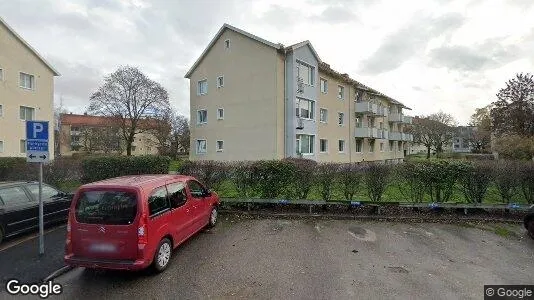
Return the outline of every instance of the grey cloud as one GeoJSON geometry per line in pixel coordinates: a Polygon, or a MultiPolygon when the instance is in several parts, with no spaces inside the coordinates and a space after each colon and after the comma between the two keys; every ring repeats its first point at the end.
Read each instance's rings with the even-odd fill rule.
{"type": "Polygon", "coordinates": [[[440,67],[445,67],[452,70],[463,71],[479,71],[493,68],[497,68],[512,61],[519,58],[522,50],[518,47],[514,45],[507,46],[503,46],[500,39],[490,39],[473,47],[459,46],[445,46],[431,50],[429,57],[431,66],[440,67]]]}
{"type": "Polygon", "coordinates": [[[422,87],[418,86],[412,86],[412,89],[416,91],[423,91],[424,89],[422,87]]]}
{"type": "Polygon", "coordinates": [[[366,74],[378,74],[393,70],[401,66],[403,62],[409,59],[419,51],[425,48],[430,39],[440,36],[461,26],[464,21],[464,17],[459,14],[451,13],[434,18],[425,17],[416,19],[392,34],[386,37],[382,45],[369,57],[361,63],[360,70],[366,74]]]}
{"type": "Polygon", "coordinates": [[[319,15],[316,17],[320,20],[332,24],[358,21],[357,16],[347,8],[342,6],[329,6],[319,15]]]}
{"type": "Polygon", "coordinates": [[[281,30],[291,27],[298,22],[297,16],[302,14],[302,12],[296,9],[286,8],[279,5],[271,5],[269,9],[263,14],[259,21],[265,24],[267,24],[281,30]]]}

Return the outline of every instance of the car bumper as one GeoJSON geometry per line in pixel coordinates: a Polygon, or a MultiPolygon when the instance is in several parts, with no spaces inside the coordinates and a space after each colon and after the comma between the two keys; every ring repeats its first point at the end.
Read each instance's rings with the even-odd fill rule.
{"type": "Polygon", "coordinates": [[[100,269],[127,270],[139,270],[147,268],[151,263],[151,261],[142,259],[136,260],[117,260],[95,259],[82,257],[78,257],[73,255],[65,255],[64,260],[67,265],[77,267],[82,267],[100,269]]]}

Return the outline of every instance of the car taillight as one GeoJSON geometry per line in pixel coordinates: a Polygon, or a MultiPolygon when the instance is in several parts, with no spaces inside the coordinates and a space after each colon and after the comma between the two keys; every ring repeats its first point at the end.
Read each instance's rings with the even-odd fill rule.
{"type": "Polygon", "coordinates": [[[137,231],[138,235],[138,244],[142,244],[144,245],[148,243],[147,236],[147,215],[145,214],[143,214],[140,219],[138,229],[137,231]]]}
{"type": "Polygon", "coordinates": [[[71,239],[72,235],[71,231],[72,227],[71,228],[72,220],[72,216],[69,212],[68,216],[67,227],[67,234],[65,246],[65,253],[67,254],[71,252],[71,239]]]}

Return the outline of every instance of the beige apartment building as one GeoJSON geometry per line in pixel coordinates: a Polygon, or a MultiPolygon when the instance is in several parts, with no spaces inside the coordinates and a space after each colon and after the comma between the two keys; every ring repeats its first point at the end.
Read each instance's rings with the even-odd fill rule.
{"type": "MultiPolygon", "coordinates": [[[[58,128],[59,142],[59,151],[58,155],[65,156],[72,156],[73,154],[88,153],[126,154],[126,149],[118,127],[113,125],[113,120],[111,117],[87,115],[69,114],[61,114],[59,120],[58,128]]],[[[150,132],[144,131],[136,134],[135,139],[132,145],[132,155],[136,156],[141,155],[154,155],[158,154],[157,141],[156,137],[150,132]]]]}
{"type": "Polygon", "coordinates": [[[50,155],[54,157],[54,139],[53,135],[54,129],[53,99],[54,81],[54,76],[59,76],[58,72],[25,41],[0,17],[0,157],[25,157],[26,148],[25,144],[25,120],[41,120],[49,122],[49,130],[50,136],[49,147],[50,155]]]}
{"type": "Polygon", "coordinates": [[[409,151],[413,136],[405,132],[413,119],[403,113],[408,108],[401,103],[333,69],[320,59],[309,40],[288,47],[270,42],[225,23],[184,77],[190,79],[191,144],[190,159],[231,161],[242,160],[277,159],[288,157],[302,157],[324,162],[401,161],[409,151]]]}

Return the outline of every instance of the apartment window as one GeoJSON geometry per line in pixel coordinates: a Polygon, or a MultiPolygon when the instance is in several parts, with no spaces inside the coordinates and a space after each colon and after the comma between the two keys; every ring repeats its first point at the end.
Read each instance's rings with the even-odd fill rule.
{"type": "Polygon", "coordinates": [[[312,135],[297,135],[296,138],[297,145],[297,149],[298,153],[303,154],[313,154],[314,152],[314,136],[312,135]]]}
{"type": "Polygon", "coordinates": [[[23,73],[21,71],[20,76],[20,84],[19,82],[20,87],[27,89],[34,89],[35,87],[35,81],[34,76],[29,74],[23,73]]]}
{"type": "Polygon", "coordinates": [[[375,140],[370,140],[369,143],[369,151],[370,153],[374,152],[375,140]]]}
{"type": "Polygon", "coordinates": [[[338,140],[338,150],[341,154],[341,152],[345,152],[345,140],[338,140]]]}
{"type": "Polygon", "coordinates": [[[225,45],[225,48],[228,49],[230,48],[230,40],[228,39],[224,41],[225,45]]]}
{"type": "Polygon", "coordinates": [[[393,141],[389,141],[389,151],[392,152],[394,147],[394,142],[393,141]]]}
{"type": "Polygon", "coordinates": [[[344,124],[344,113],[340,112],[338,114],[338,125],[343,126],[344,124]]]}
{"type": "Polygon", "coordinates": [[[357,153],[361,153],[363,148],[363,140],[359,139],[356,139],[356,151],[357,153]]]}
{"type": "Polygon", "coordinates": [[[218,108],[217,111],[217,119],[220,120],[224,119],[224,109],[222,108],[218,108]]]}
{"type": "Polygon", "coordinates": [[[218,152],[222,152],[224,148],[224,141],[220,140],[216,141],[216,151],[218,152]]]}
{"type": "Polygon", "coordinates": [[[34,120],[35,115],[35,111],[34,108],[22,106],[20,106],[20,119],[23,120],[34,120]]]}
{"type": "Polygon", "coordinates": [[[224,86],[224,76],[221,76],[217,77],[217,88],[220,88],[224,86]]]}
{"type": "Polygon", "coordinates": [[[375,123],[375,119],[372,117],[367,117],[368,122],[368,126],[369,128],[373,128],[375,123]]]}
{"type": "Polygon", "coordinates": [[[342,99],[346,98],[344,96],[344,87],[342,86],[338,86],[338,99],[344,100],[342,99]]]}
{"type": "Polygon", "coordinates": [[[3,70],[4,69],[0,68],[0,81],[3,81],[4,79],[3,70]]]}
{"type": "Polygon", "coordinates": [[[320,81],[320,91],[325,94],[328,92],[328,85],[327,80],[321,78],[320,81]]]}
{"type": "Polygon", "coordinates": [[[363,126],[363,121],[361,116],[356,116],[355,120],[356,128],[362,128],[363,126]]]}
{"type": "Polygon", "coordinates": [[[206,124],[207,122],[207,110],[201,110],[197,111],[197,124],[206,124]]]}
{"type": "Polygon", "coordinates": [[[325,139],[320,139],[320,152],[324,153],[328,152],[328,141],[325,139]]]}
{"type": "Polygon", "coordinates": [[[310,119],[314,119],[314,113],[315,101],[305,99],[301,98],[297,98],[296,103],[296,116],[302,118],[310,119]]]}
{"type": "Polygon", "coordinates": [[[297,75],[300,80],[305,84],[313,86],[314,84],[314,67],[308,65],[301,62],[297,62],[297,75]]]}
{"type": "Polygon", "coordinates": [[[380,146],[380,152],[384,152],[384,144],[382,143],[381,142],[379,148],[380,146]]]}
{"type": "Polygon", "coordinates": [[[205,80],[198,81],[197,88],[197,94],[199,95],[203,95],[207,94],[208,90],[208,84],[207,79],[203,79],[205,80]]]}
{"type": "Polygon", "coordinates": [[[402,143],[400,140],[398,143],[398,151],[402,151],[402,143]]]}
{"type": "Polygon", "coordinates": [[[2,141],[0,141],[0,153],[3,153],[4,151],[4,142],[2,141]]]}
{"type": "Polygon", "coordinates": [[[207,152],[207,141],[205,140],[196,140],[196,153],[199,154],[203,154],[207,152]]]}
{"type": "Polygon", "coordinates": [[[26,140],[21,139],[20,142],[20,152],[22,153],[26,153],[26,140]]]}
{"type": "Polygon", "coordinates": [[[0,117],[4,116],[3,115],[3,105],[0,104],[0,117]]]}
{"type": "Polygon", "coordinates": [[[327,109],[325,109],[321,108],[320,111],[320,122],[327,123],[328,117],[328,113],[327,109]]]}

